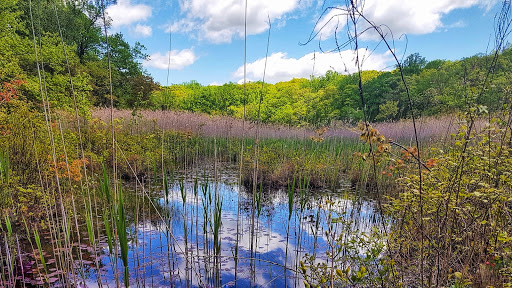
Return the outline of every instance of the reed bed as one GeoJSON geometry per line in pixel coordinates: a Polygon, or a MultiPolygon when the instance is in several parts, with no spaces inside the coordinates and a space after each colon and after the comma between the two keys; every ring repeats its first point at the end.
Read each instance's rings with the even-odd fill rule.
{"type": "MultiPolygon", "coordinates": [[[[97,120],[83,122],[81,131],[86,131],[83,141],[85,160],[70,151],[79,151],[78,130],[61,117],[50,131],[60,136],[53,141],[58,161],[55,169],[50,161],[42,161],[31,171],[19,171],[17,164],[24,160],[24,154],[5,145],[1,159],[1,183],[11,191],[14,199],[26,198],[37,192],[37,180],[26,184],[19,175],[40,174],[46,207],[28,211],[21,206],[4,206],[5,215],[0,226],[3,231],[2,264],[0,268],[4,273],[2,285],[69,285],[73,283],[104,285],[156,285],[162,283],[179,286],[223,285],[231,281],[228,271],[235,253],[238,267],[250,272],[237,274],[240,283],[259,283],[268,276],[256,276],[259,269],[270,269],[272,281],[292,286],[300,282],[299,261],[309,243],[321,242],[319,232],[316,240],[309,239],[304,229],[309,203],[308,196],[314,187],[324,187],[336,191],[351,186],[338,178],[344,173],[340,167],[358,146],[356,140],[349,143],[332,138],[318,141],[307,138],[265,138],[259,140],[259,167],[254,175],[253,162],[255,139],[246,138],[194,135],[184,132],[161,131],[160,128],[148,130],[141,121],[137,123],[116,122],[116,148],[119,160],[117,173],[131,175],[117,185],[112,178],[113,167],[109,142],[111,135],[107,124],[97,120]],[[268,257],[273,250],[262,250],[263,240],[286,251],[284,263],[268,257]],[[252,189],[234,184],[239,176],[250,184],[252,175],[256,176],[257,193],[253,195],[252,189]],[[281,212],[273,218],[271,210],[282,211],[286,226],[281,227],[271,221],[281,221],[281,212]],[[279,193],[269,187],[287,187],[285,196],[276,198],[279,193]],[[281,235],[284,247],[274,240],[274,235],[281,235]],[[164,270],[163,276],[154,275],[157,266],[164,270]],[[233,236],[234,226],[240,231],[236,241],[233,236]],[[242,176],[235,171],[242,161],[242,176]],[[225,184],[223,179],[231,179],[231,184],[225,184]],[[24,230],[23,219],[29,219],[24,230]]],[[[53,146],[26,146],[29,155],[51,155],[53,146]]],[[[13,130],[7,137],[21,141],[34,132],[28,127],[13,130]]],[[[23,114],[15,113],[9,116],[14,124],[23,114]]],[[[40,133],[41,143],[49,143],[48,134],[40,133]]],[[[34,111],[29,118],[36,123],[41,120],[34,111]]]]}
{"type": "MultiPolygon", "coordinates": [[[[115,118],[116,150],[118,155],[117,176],[125,180],[116,184],[113,179],[112,151],[109,142],[112,135],[107,123],[98,119],[82,121],[84,160],[80,158],[83,153],[69,153],[79,150],[78,132],[62,113],[50,131],[60,136],[53,141],[58,162],[55,169],[47,158],[53,153],[50,145],[24,145],[29,151],[24,153],[10,142],[4,142],[0,159],[0,184],[13,192],[1,224],[5,240],[1,252],[6,265],[2,266],[4,284],[61,285],[74,282],[120,285],[174,285],[179,287],[208,285],[219,286],[234,281],[230,272],[240,268],[249,274],[236,273],[236,281],[250,285],[266,279],[284,285],[297,286],[305,280],[315,282],[314,276],[325,272],[314,263],[344,261],[342,265],[364,263],[371,272],[358,270],[343,272],[348,275],[364,275],[360,283],[374,283],[384,268],[391,269],[390,263],[379,262],[385,246],[382,241],[386,237],[379,222],[382,217],[393,217],[372,212],[377,209],[376,190],[393,196],[395,179],[403,174],[387,175],[389,162],[383,160],[377,167],[377,179],[369,162],[356,155],[369,153],[368,146],[362,145],[361,132],[351,127],[314,130],[308,138],[301,129],[290,137],[244,138],[232,132],[227,134],[223,122],[215,122],[221,128],[208,128],[217,133],[207,137],[200,132],[159,127],[156,121],[128,114],[127,119],[115,118]],[[46,209],[33,203],[31,214],[22,206],[11,206],[15,199],[34,199],[42,192],[46,209]],[[351,242],[350,259],[334,256],[333,251],[351,242]],[[283,262],[268,257],[277,251],[264,248],[263,241],[281,248],[283,262]],[[39,165],[16,166],[27,162],[26,155],[38,155],[39,165]],[[376,248],[373,253],[362,257],[358,253],[366,244],[376,248]],[[41,175],[40,179],[25,180],[29,174],[41,175]],[[272,273],[257,276],[262,267],[272,273]],[[30,171],[19,171],[17,167],[35,167],[30,171]],[[306,272],[302,272],[302,259],[306,272]],[[257,143],[258,153],[253,153],[257,143]]],[[[36,114],[26,111],[8,116],[8,124],[17,125],[7,137],[20,143],[35,131],[17,119],[26,116],[35,124],[40,120],[36,114]]],[[[445,127],[437,129],[451,117],[422,126],[426,135],[436,135],[437,139],[451,139],[445,127]]],[[[375,124],[381,133],[408,122],[375,124]]],[[[33,135],[41,140],[34,143],[52,143],[47,133],[33,135]]],[[[407,145],[407,138],[400,141],[407,145]]],[[[456,122],[453,127],[464,124],[456,122]]]]}
{"type": "MultiPolygon", "coordinates": [[[[256,138],[257,123],[247,121],[244,127],[243,120],[227,116],[211,115],[193,112],[168,110],[161,111],[139,110],[134,114],[132,110],[114,110],[114,116],[123,126],[128,127],[137,123],[137,132],[160,130],[179,131],[207,137],[233,137],[240,138],[244,136],[248,138],[256,138]]],[[[449,141],[451,134],[456,132],[461,124],[457,115],[425,117],[417,119],[418,125],[417,130],[419,138],[426,142],[431,141],[449,141]]],[[[318,136],[318,127],[303,128],[278,125],[261,124],[259,128],[259,137],[265,139],[308,139],[318,136]]],[[[377,129],[388,138],[406,143],[411,142],[414,133],[411,119],[403,119],[398,121],[373,123],[373,127],[377,129]]],[[[325,138],[358,139],[360,132],[355,124],[334,121],[330,126],[326,126],[321,136],[325,138]]],[[[91,114],[92,118],[108,122],[110,117],[110,109],[94,109],[91,114]]],[[[485,120],[481,119],[475,124],[481,127],[485,124],[485,120]]]]}
{"type": "MultiPolygon", "coordinates": [[[[140,131],[163,130],[187,132],[196,135],[200,135],[206,137],[241,137],[256,138],[256,124],[248,122],[244,124],[242,120],[226,116],[216,116],[200,113],[194,113],[182,111],[172,111],[168,110],[164,111],[140,110],[134,115],[131,110],[114,110],[114,118],[118,119],[127,126],[131,123],[138,122],[137,128],[140,131]]],[[[260,138],[299,139],[316,135],[313,129],[304,129],[274,125],[263,125],[259,128],[260,138]]],[[[108,121],[110,116],[110,110],[106,109],[96,109],[92,111],[92,118],[97,118],[103,121],[108,121]]]]}
{"type": "MultiPolygon", "coordinates": [[[[40,78],[40,87],[44,114],[23,102],[13,101],[1,106],[0,117],[6,128],[0,139],[0,186],[2,195],[0,225],[0,287],[43,286],[126,286],[218,287],[227,286],[256,287],[328,287],[466,287],[474,283],[483,286],[510,286],[510,186],[510,114],[503,112],[498,119],[485,121],[482,107],[471,109],[456,121],[454,117],[412,119],[392,123],[362,124],[358,128],[345,124],[317,129],[271,126],[225,117],[174,111],[135,111],[119,110],[109,109],[94,110],[92,119],[80,117],[74,92],[74,116],[52,112],[40,78]],[[435,143],[442,149],[424,150],[435,143]]],[[[357,6],[348,7],[355,27],[357,6]]],[[[364,98],[360,76],[361,103],[364,98]]],[[[70,86],[73,91],[73,80],[70,72],[70,86]]]]}

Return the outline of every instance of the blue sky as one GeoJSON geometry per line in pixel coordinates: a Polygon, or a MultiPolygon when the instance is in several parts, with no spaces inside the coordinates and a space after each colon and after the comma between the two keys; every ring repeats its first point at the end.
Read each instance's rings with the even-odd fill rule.
{"type": "MultiPolygon", "coordinates": [[[[181,83],[195,80],[204,85],[217,85],[229,82],[243,82],[244,42],[244,20],[245,0],[118,0],[117,4],[108,7],[107,12],[112,21],[111,33],[120,31],[131,44],[138,41],[145,45],[150,59],[143,62],[144,68],[161,84],[181,83]],[[170,72],[168,77],[169,58],[170,62],[170,72]]],[[[347,29],[353,26],[346,26],[347,20],[342,8],[346,1],[310,0],[248,0],[247,16],[247,79],[252,82],[263,78],[267,38],[269,29],[268,17],[271,21],[269,55],[266,72],[266,82],[274,83],[311,75],[322,75],[329,69],[344,73],[351,73],[355,71],[353,46],[344,47],[339,51],[332,51],[335,45],[334,35],[337,27],[338,42],[347,41],[347,29]],[[308,41],[311,32],[320,34],[306,45],[299,45],[308,41]],[[325,9],[333,6],[340,9],[325,9]]],[[[393,33],[396,53],[401,56],[417,52],[429,60],[440,59],[455,60],[492,50],[494,18],[502,3],[497,0],[365,0],[363,8],[366,17],[375,23],[386,25],[393,33]]],[[[360,36],[359,54],[364,59],[362,69],[389,70],[394,65],[390,54],[371,31],[360,36]]],[[[365,28],[362,22],[358,29],[365,28]]],[[[387,40],[392,40],[389,33],[387,40]]]]}

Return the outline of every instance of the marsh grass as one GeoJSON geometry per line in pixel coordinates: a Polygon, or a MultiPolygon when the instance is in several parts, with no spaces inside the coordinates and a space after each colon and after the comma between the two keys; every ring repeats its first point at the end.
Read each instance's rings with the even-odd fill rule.
{"type": "MultiPolygon", "coordinates": [[[[245,128],[243,120],[227,116],[218,116],[192,112],[167,110],[163,111],[141,110],[137,111],[138,122],[136,126],[130,120],[133,116],[131,110],[114,110],[114,117],[118,123],[133,133],[141,133],[158,130],[177,131],[208,137],[245,138],[256,138],[256,134],[259,133],[259,138],[282,139],[308,139],[317,135],[315,127],[301,128],[279,125],[271,125],[245,121],[245,128]]],[[[422,117],[418,119],[418,135],[421,140],[449,140],[450,134],[455,132],[460,121],[456,115],[446,115],[448,116],[422,117]]],[[[412,140],[413,131],[410,119],[403,119],[398,121],[374,123],[374,127],[389,138],[406,144],[412,140]]],[[[344,139],[357,139],[360,133],[356,125],[343,122],[333,122],[322,135],[325,139],[331,138],[344,139]]],[[[98,119],[108,123],[110,110],[106,109],[96,109],[92,111],[92,119],[98,119]]],[[[485,125],[485,120],[480,120],[477,125],[485,125]]],[[[72,119],[67,122],[71,123],[72,119]]]]}
{"type": "MultiPolygon", "coordinates": [[[[339,185],[336,180],[347,175],[353,184],[362,187],[380,180],[375,178],[368,164],[353,157],[354,152],[367,153],[369,148],[361,144],[359,137],[361,132],[354,126],[336,124],[324,131],[321,141],[314,130],[272,126],[261,126],[261,140],[255,141],[257,126],[247,128],[246,138],[242,138],[242,121],[233,118],[212,116],[185,112],[162,111],[164,112],[142,111],[137,129],[129,129],[129,131],[138,131],[141,135],[162,129],[169,131],[165,142],[174,144],[165,147],[166,151],[173,150],[173,147],[182,147],[180,152],[165,156],[167,162],[172,166],[180,162],[192,165],[202,155],[210,157],[214,154],[212,142],[216,141],[219,161],[236,162],[243,163],[242,168],[243,179],[247,186],[252,186],[254,181],[263,182],[266,186],[285,187],[288,179],[299,169],[311,175],[310,180],[312,187],[326,187],[339,185]],[[261,146],[258,150],[257,173],[254,173],[254,153],[248,153],[248,148],[255,149],[256,145],[261,146]],[[240,130],[226,130],[226,127],[239,127],[240,130]],[[242,162],[237,161],[241,154],[246,159],[242,162]],[[282,159],[275,159],[275,155],[283,155],[282,159]],[[244,152],[239,154],[244,141],[244,152]],[[253,179],[255,174],[260,179],[253,179]],[[206,122],[209,126],[203,126],[206,122]],[[200,127],[206,127],[203,131],[200,127]]],[[[454,115],[435,118],[422,118],[418,120],[418,134],[426,148],[433,145],[440,146],[451,141],[451,135],[461,124],[454,115]]],[[[406,147],[412,144],[410,119],[396,122],[380,123],[373,125],[386,137],[406,147]]],[[[130,125],[123,116],[131,117],[128,111],[115,111],[119,127],[130,125]]],[[[103,110],[97,110],[92,116],[101,116],[103,110]]]]}
{"type": "MultiPolygon", "coordinates": [[[[474,195],[477,199],[465,199],[451,188],[446,198],[422,198],[422,167],[417,179],[406,169],[391,175],[386,163],[353,156],[374,153],[376,147],[361,145],[361,131],[350,125],[338,122],[325,130],[267,125],[226,117],[176,111],[136,111],[99,109],[92,112],[92,119],[83,119],[75,109],[75,115],[51,111],[40,82],[45,118],[32,107],[16,101],[1,107],[0,116],[12,129],[11,134],[2,136],[0,159],[1,188],[13,192],[12,201],[2,206],[3,220],[0,224],[4,239],[0,253],[3,286],[25,286],[27,273],[23,250],[31,249],[41,286],[86,284],[88,269],[95,270],[97,284],[102,287],[101,247],[108,249],[109,270],[117,286],[121,286],[119,268],[120,263],[125,287],[134,282],[143,286],[156,285],[154,277],[157,265],[165,272],[166,284],[181,286],[220,286],[224,259],[235,259],[235,284],[239,276],[237,269],[242,261],[250,261],[250,282],[255,283],[257,265],[268,261],[272,281],[284,274],[284,286],[289,285],[287,275],[293,274],[296,286],[301,275],[312,282],[325,280],[309,278],[312,273],[299,273],[298,269],[307,269],[329,278],[332,285],[336,276],[352,286],[383,284],[387,276],[395,276],[394,263],[383,256],[383,231],[362,232],[354,228],[358,220],[357,201],[346,201],[340,212],[330,200],[314,204],[310,198],[315,188],[329,189],[339,196],[340,189],[361,188],[397,197],[390,200],[399,216],[379,214],[373,218],[394,217],[402,220],[407,229],[397,230],[401,236],[415,230],[422,237],[410,236],[413,244],[392,248],[400,252],[403,277],[410,277],[420,270],[421,279],[412,284],[424,285],[424,270],[434,267],[435,258],[445,261],[443,268],[460,267],[433,250],[449,247],[461,260],[471,261],[474,253],[463,259],[455,248],[458,240],[442,242],[448,231],[434,230],[447,221],[454,230],[450,236],[461,235],[483,247],[488,234],[480,233],[490,219],[479,216],[477,225],[470,217],[458,215],[455,208],[463,200],[485,209],[490,199],[482,199],[482,193],[474,195]],[[271,198],[271,188],[284,188],[284,205],[285,247],[284,263],[262,258],[260,229],[265,218],[265,197],[271,198]],[[243,187],[239,187],[236,220],[236,239],[231,256],[224,253],[223,215],[231,203],[218,193],[220,165],[233,165],[239,168],[238,180],[247,186],[246,204],[241,200],[243,187]],[[394,195],[396,179],[409,179],[409,187],[418,185],[418,192],[409,198],[407,192],[394,195]],[[299,260],[306,245],[304,232],[313,234],[312,257],[307,267],[299,260]],[[119,183],[118,177],[135,182],[135,196],[123,191],[128,182],[119,183]],[[38,252],[34,251],[25,217],[33,219],[33,234],[38,252]],[[31,248],[20,244],[22,218],[31,248]],[[466,227],[478,227],[469,235],[457,230],[459,221],[466,223],[466,227]],[[213,164],[213,178],[205,172],[200,179],[198,170],[213,164]],[[425,232],[431,232],[440,242],[425,242],[425,232]],[[43,247],[39,231],[48,237],[51,247],[43,247]],[[86,268],[84,259],[93,257],[97,265],[86,268]],[[88,235],[89,245],[83,250],[80,238],[88,235]],[[176,229],[183,229],[183,241],[178,241],[175,235],[176,229]],[[150,248],[159,241],[160,256],[150,248]],[[137,273],[130,279],[130,259],[137,273]],[[319,250],[328,262],[318,263],[319,250]],[[316,244],[323,241],[328,249],[320,250],[316,244]],[[414,261],[414,267],[407,271],[407,260],[414,261]],[[432,209],[436,201],[440,203],[435,216],[432,209]],[[249,248],[244,250],[241,241],[250,241],[249,248]],[[243,238],[242,232],[250,233],[249,240],[243,238]],[[443,221],[432,223],[440,214],[443,221]],[[60,272],[52,276],[50,269],[60,272]],[[250,257],[239,256],[248,252],[250,257]],[[193,198],[188,194],[191,186],[193,198]],[[149,183],[149,193],[144,187],[149,183]]],[[[388,138],[405,147],[416,145],[417,150],[433,145],[442,145],[453,141],[451,134],[464,124],[451,116],[374,124],[375,128],[388,138]],[[419,147],[418,138],[426,143],[419,147]]],[[[495,232],[493,248],[504,266],[510,261],[510,252],[503,248],[511,239],[495,232]]],[[[440,273],[438,264],[437,280],[452,283],[449,273],[440,273]]],[[[427,158],[427,150],[408,160],[413,164],[427,158]]],[[[494,224],[505,230],[506,217],[495,217],[494,224]]],[[[485,124],[485,120],[471,118],[469,122],[475,127],[485,124]]],[[[486,152],[500,154],[506,142],[486,152]]],[[[499,202],[507,210],[510,200],[499,202]]],[[[496,216],[497,207],[487,207],[496,216]]],[[[506,170],[500,161],[495,167],[506,170]]],[[[510,120],[504,134],[507,138],[510,120]]],[[[482,182],[491,181],[482,175],[482,182]]],[[[424,178],[433,183],[437,179],[424,178]]],[[[468,180],[468,187],[475,184],[468,180]]]]}
{"type": "Polygon", "coordinates": [[[124,267],[124,281],[125,287],[129,287],[129,271],[128,264],[129,266],[128,259],[128,242],[126,221],[124,204],[123,195],[123,190],[121,185],[119,185],[117,190],[118,192],[118,200],[117,207],[116,223],[121,253],[120,252],[121,257],[124,267]]]}
{"type": "Polygon", "coordinates": [[[43,266],[44,271],[47,272],[46,262],[44,257],[43,254],[43,249],[42,249],[40,237],[37,229],[34,229],[34,238],[37,246],[40,259],[41,262],[43,266]]]}
{"type": "MultiPolygon", "coordinates": [[[[85,180],[82,162],[64,161],[67,157],[74,159],[80,158],[65,151],[76,151],[80,145],[76,137],[77,130],[67,126],[61,119],[62,126],[54,131],[62,136],[55,140],[56,155],[64,155],[60,169],[51,169],[50,163],[41,162],[40,171],[43,178],[59,176],[61,192],[57,188],[57,182],[49,182],[43,187],[51,199],[43,225],[32,223],[36,229],[50,235],[52,247],[38,247],[39,252],[50,253],[56,260],[46,264],[47,269],[58,269],[58,280],[51,276],[42,281],[48,284],[75,281],[85,282],[91,267],[83,263],[92,257],[94,262],[101,257],[103,248],[109,260],[104,269],[94,268],[97,283],[108,283],[110,276],[120,285],[144,282],[149,286],[154,277],[144,279],[143,274],[154,271],[158,261],[163,261],[148,249],[156,241],[145,227],[162,220],[163,233],[159,237],[166,247],[161,248],[169,279],[179,279],[193,283],[199,279],[219,283],[224,259],[223,220],[227,200],[216,192],[219,179],[216,175],[225,166],[237,166],[243,161],[243,178],[252,179],[255,139],[220,136],[210,137],[173,131],[126,129],[119,121],[116,127],[116,147],[124,162],[118,161],[119,173],[131,173],[137,197],[129,196],[119,184],[113,190],[111,151],[108,142],[111,136],[105,125],[95,120],[89,121],[82,130],[95,133],[85,139],[87,166],[90,177],[85,180]],[[176,243],[173,234],[176,228],[172,223],[183,217],[184,243],[176,243]],[[204,264],[212,277],[198,278],[197,260],[204,256],[204,264]],[[80,238],[88,238],[89,250],[75,247],[80,238]],[[94,192],[90,201],[83,181],[87,181],[94,192]],[[179,215],[173,201],[179,201],[183,213],[179,215]],[[213,167],[214,173],[207,174],[205,167],[213,167]],[[187,262],[187,269],[179,268],[183,261],[187,262]],[[144,190],[149,182],[152,192],[144,190]],[[158,203],[158,197],[164,198],[163,203],[158,203]],[[148,243],[141,241],[149,238],[148,243]],[[71,193],[78,190],[83,193],[71,193]]],[[[302,230],[293,231],[302,222],[295,219],[303,214],[292,212],[307,205],[308,187],[323,187],[330,188],[347,186],[346,182],[338,180],[349,170],[353,152],[362,151],[355,138],[351,142],[330,137],[318,143],[311,139],[277,138],[264,138],[259,141],[257,184],[252,200],[254,235],[253,267],[258,267],[258,248],[261,244],[257,232],[264,216],[269,187],[278,185],[293,186],[288,195],[288,245],[298,245],[294,235],[302,230]]],[[[295,274],[297,262],[284,264],[287,275],[295,274]]],[[[233,249],[234,258],[240,261],[240,248],[237,243],[233,249]]],[[[290,261],[299,253],[289,250],[286,257],[290,261]]],[[[5,267],[5,271],[15,275],[21,272],[5,267]]],[[[52,273],[41,267],[42,278],[52,273]]],[[[272,270],[275,275],[279,269],[274,266],[272,270]]],[[[13,227],[12,235],[16,235],[17,229],[13,227]]],[[[18,263],[17,256],[9,258],[18,263]]],[[[123,186],[130,186],[129,182],[123,182],[123,186]]],[[[17,169],[13,169],[13,175],[17,175],[17,169]]],[[[21,214],[14,213],[18,220],[21,214]]],[[[42,148],[39,153],[46,154],[42,148]]]]}

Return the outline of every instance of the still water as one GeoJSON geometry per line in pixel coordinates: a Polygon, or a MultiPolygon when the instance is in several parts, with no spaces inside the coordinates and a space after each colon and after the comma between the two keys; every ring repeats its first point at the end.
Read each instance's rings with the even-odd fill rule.
{"type": "MultiPolygon", "coordinates": [[[[300,184],[296,181],[292,199],[288,189],[270,190],[258,187],[254,198],[251,190],[237,184],[239,175],[235,167],[224,169],[215,178],[214,173],[204,169],[198,172],[176,173],[169,179],[168,191],[157,191],[149,192],[149,188],[138,185],[125,190],[125,202],[128,225],[129,253],[128,251],[130,286],[138,287],[303,287],[303,279],[298,265],[306,253],[316,255],[317,261],[327,261],[325,252],[329,245],[324,232],[329,213],[348,219],[352,230],[368,231],[377,224],[373,201],[357,195],[349,186],[333,191],[308,189],[305,180],[300,184]],[[325,210],[327,199],[334,203],[325,210]],[[290,198],[294,202],[290,208],[290,198]]],[[[83,263],[85,273],[76,273],[76,279],[89,287],[123,285],[123,264],[119,257],[109,253],[106,236],[100,236],[98,256],[83,263]],[[101,268],[96,269],[96,258],[101,268]]],[[[81,249],[84,255],[93,251],[83,243],[81,249]]]]}

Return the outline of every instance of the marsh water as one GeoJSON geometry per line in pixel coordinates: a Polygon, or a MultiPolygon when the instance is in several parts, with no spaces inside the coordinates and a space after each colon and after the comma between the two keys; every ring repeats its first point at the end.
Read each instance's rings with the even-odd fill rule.
{"type": "MultiPolygon", "coordinates": [[[[130,285],[137,287],[290,287],[303,286],[302,276],[298,271],[300,261],[305,254],[316,255],[318,261],[328,261],[325,251],[329,248],[325,233],[328,214],[346,218],[353,231],[367,232],[377,223],[373,201],[358,194],[347,184],[334,191],[309,189],[303,180],[289,181],[296,186],[292,195],[288,189],[274,190],[258,187],[254,195],[253,190],[239,185],[239,174],[236,167],[224,167],[215,175],[210,166],[196,171],[175,172],[168,178],[168,191],[152,191],[150,182],[125,185],[125,202],[127,218],[129,253],[128,251],[130,285]],[[332,204],[326,205],[328,199],[332,204]]],[[[97,257],[84,257],[80,265],[86,267],[72,277],[89,287],[123,285],[123,264],[118,253],[110,252],[106,236],[99,236],[97,257]]],[[[82,243],[81,248],[83,255],[94,255],[91,247],[82,243]]],[[[83,242],[88,237],[85,231],[83,242]]]]}

